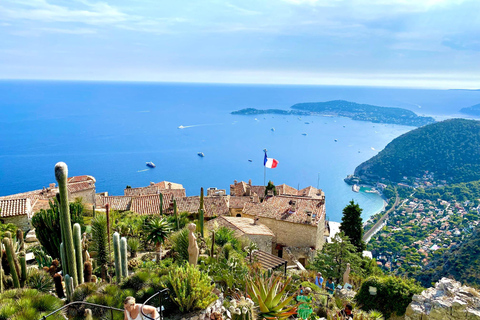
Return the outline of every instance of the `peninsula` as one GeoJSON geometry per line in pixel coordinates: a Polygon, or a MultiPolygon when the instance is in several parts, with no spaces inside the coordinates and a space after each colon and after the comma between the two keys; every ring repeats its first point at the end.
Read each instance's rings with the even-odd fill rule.
{"type": "Polygon", "coordinates": [[[247,108],[231,112],[231,114],[238,115],[278,114],[283,115],[305,115],[336,116],[347,117],[355,120],[364,121],[368,121],[376,123],[384,123],[404,125],[420,127],[435,122],[434,118],[419,116],[410,110],[399,108],[382,107],[366,104],[360,104],[343,100],[332,100],[334,101],[320,102],[299,103],[290,107],[294,110],[270,109],[263,109],[247,108]]]}

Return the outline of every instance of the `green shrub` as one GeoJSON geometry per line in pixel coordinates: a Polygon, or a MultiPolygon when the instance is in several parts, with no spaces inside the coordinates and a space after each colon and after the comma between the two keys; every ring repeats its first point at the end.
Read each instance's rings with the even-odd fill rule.
{"type": "Polygon", "coordinates": [[[177,259],[180,261],[188,261],[189,257],[188,251],[189,241],[188,237],[189,233],[189,231],[186,227],[182,229],[173,233],[168,237],[168,241],[171,243],[173,251],[178,254],[177,255],[177,259]]]}
{"type": "Polygon", "coordinates": [[[404,279],[392,276],[388,276],[384,277],[371,277],[362,283],[361,287],[355,298],[365,311],[376,310],[380,311],[387,319],[392,315],[396,315],[400,316],[404,314],[408,305],[412,300],[413,295],[420,293],[424,289],[413,280],[409,279],[404,279]],[[369,291],[369,287],[377,287],[377,295],[370,295],[369,291]]]}
{"type": "Polygon", "coordinates": [[[53,278],[50,274],[43,270],[40,270],[32,267],[28,269],[26,283],[26,287],[33,289],[37,289],[40,292],[48,293],[49,291],[53,290],[54,286],[53,278]]]}
{"type": "MultiPolygon", "coordinates": [[[[42,293],[34,289],[14,289],[5,291],[3,294],[0,294],[0,320],[12,320],[35,319],[41,319],[42,317],[63,306],[63,300],[49,294],[42,293]]],[[[63,320],[64,318],[61,312],[60,312],[48,318],[54,320],[63,320]]]]}
{"type": "Polygon", "coordinates": [[[4,233],[8,231],[11,232],[12,235],[14,235],[16,234],[17,226],[11,223],[7,223],[7,224],[0,223],[0,239],[3,239],[4,237],[4,233]]]}
{"type": "Polygon", "coordinates": [[[204,309],[218,298],[212,291],[215,285],[211,284],[211,279],[205,274],[200,272],[198,268],[188,264],[178,267],[171,271],[166,278],[168,287],[170,291],[170,297],[178,306],[181,312],[184,313],[197,309],[204,309]]]}

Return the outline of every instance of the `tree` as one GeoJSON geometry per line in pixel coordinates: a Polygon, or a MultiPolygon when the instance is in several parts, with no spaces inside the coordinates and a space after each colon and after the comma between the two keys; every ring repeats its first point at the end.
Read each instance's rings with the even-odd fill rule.
{"type": "Polygon", "coordinates": [[[361,216],[362,210],[352,199],[349,204],[343,210],[343,214],[342,221],[340,226],[340,230],[344,232],[347,237],[349,238],[351,243],[357,248],[357,252],[362,252],[365,248],[365,244],[362,239],[364,231],[363,230],[363,225],[361,216]]]}
{"type": "Polygon", "coordinates": [[[276,187],[275,186],[273,182],[271,181],[270,180],[265,188],[265,196],[267,196],[269,190],[273,190],[273,195],[277,195],[276,187]]]}
{"type": "Polygon", "coordinates": [[[171,230],[170,225],[164,218],[155,217],[148,221],[145,227],[147,234],[147,241],[152,242],[156,246],[157,256],[157,261],[160,261],[161,257],[161,251],[160,253],[161,246],[164,242],[166,237],[167,237],[171,230]]]}
{"type": "Polygon", "coordinates": [[[338,284],[346,268],[348,262],[350,264],[352,271],[360,275],[364,272],[360,268],[361,260],[362,260],[356,251],[356,247],[350,243],[349,238],[342,232],[335,235],[332,243],[327,243],[323,246],[322,250],[317,252],[317,254],[314,258],[312,265],[312,269],[322,272],[322,275],[335,279],[338,284]]]}

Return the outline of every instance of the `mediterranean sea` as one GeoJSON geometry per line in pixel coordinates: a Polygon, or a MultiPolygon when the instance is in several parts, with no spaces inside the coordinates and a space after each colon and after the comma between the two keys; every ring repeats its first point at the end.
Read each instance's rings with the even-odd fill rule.
{"type": "Polygon", "coordinates": [[[0,85],[0,196],[39,189],[54,181],[54,164],[63,160],[69,167],[69,175],[93,175],[96,179],[97,192],[108,191],[110,195],[122,195],[126,186],[138,187],[165,180],[183,184],[188,195],[198,195],[201,187],[215,187],[228,190],[234,180],[245,181],[251,180],[254,185],[264,184],[263,149],[268,149],[268,156],[279,160],[278,168],[266,170],[266,180],[299,188],[310,186],[318,187],[325,191],[327,216],[331,220],[340,222],[343,209],[352,199],[360,204],[365,219],[382,209],[383,201],[378,195],[354,192],[342,179],[354,171],[356,166],[378,153],[393,139],[414,128],[405,126],[356,121],[347,118],[310,116],[306,117],[267,115],[247,116],[230,115],[231,111],[247,108],[265,109],[270,108],[287,109],[295,103],[326,101],[339,99],[388,107],[400,107],[440,119],[459,116],[457,110],[480,103],[480,91],[454,90],[423,90],[361,87],[196,84],[123,82],[30,81],[1,80],[0,85]],[[150,170],[144,165],[149,160],[158,166],[150,170]],[[205,156],[199,157],[198,152],[203,152],[205,156]]]}

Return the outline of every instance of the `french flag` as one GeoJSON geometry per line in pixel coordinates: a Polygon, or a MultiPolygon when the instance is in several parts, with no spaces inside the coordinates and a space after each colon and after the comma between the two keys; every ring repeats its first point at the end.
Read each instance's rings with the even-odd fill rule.
{"type": "Polygon", "coordinates": [[[267,168],[276,168],[278,164],[278,161],[276,159],[272,158],[268,158],[266,152],[265,153],[264,162],[264,166],[267,168]]]}

